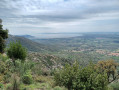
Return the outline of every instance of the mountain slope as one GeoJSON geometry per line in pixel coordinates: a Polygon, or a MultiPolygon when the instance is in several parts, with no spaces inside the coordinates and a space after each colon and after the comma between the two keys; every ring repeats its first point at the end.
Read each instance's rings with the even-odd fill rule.
{"type": "Polygon", "coordinates": [[[9,35],[9,38],[6,40],[7,44],[7,45],[11,42],[16,41],[20,41],[21,44],[30,51],[41,52],[43,52],[46,51],[44,52],[48,51],[46,52],[50,51],[54,51],[54,49],[48,46],[35,42],[31,40],[27,39],[23,37],[13,36],[14,35],[9,35]]]}
{"type": "Polygon", "coordinates": [[[27,57],[27,61],[28,60],[39,63],[41,64],[42,68],[46,68],[48,70],[59,68],[60,68],[66,64],[67,63],[71,64],[72,62],[72,60],[64,58],[59,57],[54,55],[46,54],[44,54],[36,52],[30,52],[27,57]]]}

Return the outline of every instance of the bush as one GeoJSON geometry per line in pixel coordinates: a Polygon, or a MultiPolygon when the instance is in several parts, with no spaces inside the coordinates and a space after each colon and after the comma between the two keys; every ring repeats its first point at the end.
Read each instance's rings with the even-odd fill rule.
{"type": "Polygon", "coordinates": [[[7,58],[6,54],[0,54],[0,61],[6,62],[4,61],[8,60],[8,56],[7,58]]]}
{"type": "Polygon", "coordinates": [[[23,75],[22,80],[24,84],[32,84],[33,80],[32,81],[32,76],[30,71],[28,71],[23,75]]]}
{"type": "Polygon", "coordinates": [[[2,89],[3,88],[3,84],[1,82],[0,84],[0,88],[2,89]]]}
{"type": "Polygon", "coordinates": [[[20,90],[20,84],[21,86],[20,77],[17,76],[17,74],[13,74],[11,78],[11,82],[10,83],[7,87],[6,90],[20,90]]]}
{"type": "Polygon", "coordinates": [[[110,85],[114,90],[119,90],[119,82],[116,83],[116,82],[110,85]]]}
{"type": "Polygon", "coordinates": [[[3,25],[0,24],[0,53],[4,53],[5,45],[5,39],[9,38],[8,37],[8,30],[4,30],[3,27],[3,25]]]}
{"type": "Polygon", "coordinates": [[[107,86],[108,83],[107,76],[105,73],[100,73],[97,71],[96,71],[94,67],[96,66],[92,64],[91,64],[83,68],[80,67],[79,69],[79,65],[76,63],[72,65],[67,65],[62,69],[56,72],[54,76],[54,78],[56,82],[57,85],[61,86],[65,86],[65,87],[69,89],[67,90],[74,90],[72,89],[77,90],[104,90],[107,86]]]}
{"type": "Polygon", "coordinates": [[[15,60],[19,59],[23,61],[24,61],[27,55],[27,50],[18,42],[14,43],[16,42],[12,42],[11,44],[10,42],[10,45],[8,49],[7,48],[7,53],[8,57],[12,59],[14,64],[15,64],[15,60]]]}
{"type": "Polygon", "coordinates": [[[1,61],[0,62],[0,74],[5,74],[7,71],[7,67],[5,63],[1,61]]]}
{"type": "Polygon", "coordinates": [[[73,81],[77,79],[77,76],[79,72],[79,65],[77,64],[73,64],[72,66],[68,64],[66,65],[65,66],[65,67],[54,74],[54,78],[56,82],[56,85],[64,86],[70,90],[71,89],[73,89],[73,86],[74,82],[73,81]]]}
{"type": "Polygon", "coordinates": [[[12,71],[13,67],[12,68],[13,64],[12,66],[9,61],[11,61],[9,59],[5,61],[1,61],[0,59],[0,81],[3,81],[5,83],[9,82],[9,79],[11,76],[12,71]]]}
{"type": "Polygon", "coordinates": [[[20,60],[16,60],[15,62],[16,66],[15,68],[15,72],[21,77],[28,71],[31,70],[33,72],[32,68],[33,68],[35,64],[33,63],[35,62],[29,61],[25,61],[23,64],[20,60]]]}

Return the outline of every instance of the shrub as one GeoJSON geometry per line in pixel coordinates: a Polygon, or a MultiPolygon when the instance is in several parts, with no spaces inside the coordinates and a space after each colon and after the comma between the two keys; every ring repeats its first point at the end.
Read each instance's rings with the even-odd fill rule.
{"type": "Polygon", "coordinates": [[[33,80],[32,81],[32,76],[30,71],[28,71],[23,75],[22,80],[24,84],[32,84],[33,80]]]}
{"type": "Polygon", "coordinates": [[[1,82],[2,81],[5,83],[9,82],[9,78],[11,77],[12,69],[13,68],[12,65],[11,66],[9,61],[11,61],[9,59],[5,61],[1,61],[0,59],[0,78],[2,77],[4,78],[0,79],[1,82]]]}
{"type": "Polygon", "coordinates": [[[0,82],[3,82],[4,79],[4,75],[0,75],[0,82]]]}
{"type": "Polygon", "coordinates": [[[98,61],[97,65],[96,66],[97,70],[98,68],[100,72],[106,72],[108,77],[108,82],[111,75],[113,76],[113,80],[117,79],[116,78],[115,76],[118,64],[119,63],[117,63],[113,60],[106,60],[104,61],[103,59],[102,61],[98,61]]]}
{"type": "Polygon", "coordinates": [[[3,84],[1,82],[0,84],[0,88],[2,89],[3,88],[3,84]]]}
{"type": "Polygon", "coordinates": [[[27,55],[27,50],[19,43],[21,42],[14,42],[10,43],[10,45],[8,49],[7,48],[7,53],[8,57],[12,59],[15,66],[15,60],[19,59],[23,61],[24,61],[27,55]]]}
{"type": "Polygon", "coordinates": [[[6,89],[9,90],[20,90],[20,86],[21,82],[20,81],[20,77],[17,76],[17,74],[13,74],[11,78],[10,86],[9,84],[6,89]]]}
{"type": "Polygon", "coordinates": [[[73,81],[77,79],[77,76],[79,72],[79,65],[77,64],[73,64],[72,66],[68,64],[66,64],[65,67],[54,74],[54,78],[56,82],[56,85],[64,86],[70,90],[71,89],[73,89],[73,84],[74,82],[73,81]]]}
{"type": "Polygon", "coordinates": [[[7,67],[5,63],[1,61],[0,62],[0,72],[1,74],[5,74],[7,71],[7,67]]]}
{"type": "Polygon", "coordinates": [[[5,39],[9,38],[8,37],[8,30],[4,30],[3,27],[3,25],[0,24],[0,53],[4,53],[5,45],[5,39]]]}
{"type": "Polygon", "coordinates": [[[114,90],[119,90],[119,82],[116,82],[110,85],[114,90]]]}
{"type": "Polygon", "coordinates": [[[21,78],[24,74],[25,73],[29,70],[34,71],[32,69],[34,66],[34,62],[30,61],[25,61],[23,64],[20,60],[16,60],[15,64],[16,63],[15,71],[21,78]]]}
{"type": "MultiPolygon", "coordinates": [[[[34,65],[33,65],[32,70],[33,74],[38,75],[38,76],[43,74],[42,73],[41,67],[42,67],[41,63],[34,63],[34,65]]],[[[33,64],[33,62],[31,63],[33,64]]]]}
{"type": "Polygon", "coordinates": [[[0,54],[0,61],[6,62],[4,61],[8,60],[8,56],[7,58],[6,54],[0,54]]]}
{"type": "Polygon", "coordinates": [[[108,80],[107,82],[107,75],[104,73],[99,73],[96,69],[95,71],[95,67],[94,69],[95,65],[91,64],[83,68],[80,67],[79,69],[79,65],[76,63],[72,65],[67,65],[62,69],[56,72],[54,76],[54,78],[56,82],[57,85],[61,86],[65,86],[65,87],[69,89],[67,90],[74,90],[72,89],[77,90],[104,90],[107,86],[108,82],[107,84],[108,80]]]}

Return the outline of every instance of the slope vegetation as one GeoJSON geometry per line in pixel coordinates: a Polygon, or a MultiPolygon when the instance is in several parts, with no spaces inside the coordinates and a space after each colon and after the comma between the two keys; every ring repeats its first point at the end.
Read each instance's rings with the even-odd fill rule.
{"type": "Polygon", "coordinates": [[[22,37],[15,36],[11,35],[9,35],[9,38],[7,40],[7,46],[10,42],[19,41],[20,41],[21,44],[30,51],[40,52],[44,52],[55,51],[51,46],[49,46],[35,42],[26,38],[22,37]]]}

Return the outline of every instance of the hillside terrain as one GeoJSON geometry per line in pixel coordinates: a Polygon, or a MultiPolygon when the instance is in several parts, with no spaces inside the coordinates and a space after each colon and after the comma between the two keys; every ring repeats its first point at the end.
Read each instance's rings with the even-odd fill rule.
{"type": "Polygon", "coordinates": [[[39,39],[35,38],[28,35],[22,35],[26,37],[27,38],[25,38],[21,36],[15,36],[9,35],[9,38],[7,40],[7,44],[12,41],[20,41],[22,45],[28,49],[29,51],[33,51],[39,53],[39,52],[45,54],[53,55],[59,57],[69,59],[73,61],[74,60],[79,60],[82,65],[86,65],[88,61],[89,62],[92,61],[96,63],[96,62],[100,60],[113,59],[117,61],[118,63],[119,55],[119,42],[118,37],[119,39],[119,33],[98,33],[100,34],[94,33],[85,33],[81,35],[83,36],[72,37],[68,38],[63,38],[45,39],[39,39]],[[28,38],[30,37],[30,39],[28,38]]]}
{"type": "MultiPolygon", "coordinates": [[[[100,89],[98,90],[118,90],[118,80],[119,78],[118,73],[119,69],[118,64],[119,57],[118,55],[119,53],[118,34],[112,34],[108,35],[104,34],[85,34],[85,35],[77,37],[68,38],[46,39],[30,39],[32,40],[22,37],[9,35],[9,37],[7,40],[7,44],[14,41],[20,41],[22,45],[28,49],[28,52],[25,61],[19,58],[15,60],[15,64],[12,63],[14,59],[9,57],[8,52],[6,56],[6,54],[0,54],[0,67],[1,65],[0,72],[1,72],[0,77],[0,88],[5,88],[5,90],[12,90],[12,88],[15,88],[14,85],[18,85],[16,87],[21,89],[30,90],[71,90],[72,87],[75,90],[79,90],[79,88],[95,88],[94,90],[98,88],[100,89]],[[92,81],[90,87],[90,80],[92,81]],[[102,72],[105,70],[107,72],[102,72]],[[108,73],[111,71],[110,75],[108,73]],[[97,84],[99,85],[97,88],[97,84]],[[94,82],[97,81],[97,83],[94,82]],[[15,81],[12,80],[17,80],[15,81]],[[77,86],[74,85],[79,85],[77,86]]],[[[16,53],[19,52],[19,47],[15,46],[14,49],[11,45],[12,50],[13,54],[16,50],[16,53]]],[[[16,44],[11,44],[13,45],[18,45],[16,44]]],[[[86,89],[89,90],[93,90],[91,89],[86,89]]]]}
{"type": "Polygon", "coordinates": [[[29,51],[39,52],[45,54],[53,55],[59,57],[69,59],[73,61],[74,60],[79,60],[82,65],[86,65],[88,62],[92,61],[96,63],[97,61],[102,60],[113,59],[117,61],[118,63],[119,55],[119,42],[118,37],[119,39],[119,33],[98,33],[100,34],[94,33],[83,33],[82,36],[73,37],[67,38],[62,38],[44,39],[38,39],[30,36],[30,41],[29,39],[29,35],[23,35],[27,38],[25,38],[21,36],[20,37],[16,36],[12,36],[10,35],[7,41],[9,43],[11,41],[20,41],[22,45],[26,47],[29,51]]]}
{"type": "Polygon", "coordinates": [[[56,56],[48,54],[44,54],[36,52],[29,52],[28,57],[27,55],[27,60],[32,61],[36,63],[39,63],[40,64],[42,69],[44,69],[44,68],[48,70],[49,71],[53,70],[57,68],[61,68],[67,63],[71,64],[73,61],[72,60],[63,58],[56,56]]]}
{"type": "Polygon", "coordinates": [[[84,65],[87,61],[91,61],[95,62],[100,60],[113,59],[117,61],[118,63],[119,55],[119,33],[83,33],[82,36],[73,37],[67,38],[62,38],[46,39],[31,39],[33,40],[39,43],[39,42],[46,45],[56,45],[59,49],[59,51],[54,53],[51,53],[57,56],[68,58],[73,59],[71,60],[76,60],[81,61],[81,64],[83,61],[84,65]]]}
{"type": "Polygon", "coordinates": [[[55,51],[57,50],[52,47],[53,46],[49,46],[35,42],[31,40],[21,36],[17,36],[9,35],[9,37],[6,42],[7,42],[7,46],[10,42],[18,41],[26,48],[30,51],[39,52],[45,52],[54,51],[55,49],[55,51]]]}
{"type": "Polygon", "coordinates": [[[11,43],[9,42],[19,41],[20,41],[20,42],[24,47],[28,49],[28,54],[27,59],[36,63],[40,63],[42,69],[44,68],[48,71],[52,70],[56,68],[60,68],[66,64],[64,63],[71,63],[72,61],[72,60],[67,58],[66,60],[65,57],[61,57],[50,54],[46,54],[52,52],[55,52],[53,53],[57,52],[59,50],[56,50],[53,48],[51,44],[49,47],[46,45],[35,42],[29,39],[25,38],[21,36],[17,36],[9,35],[9,38],[7,40],[7,44],[11,43]],[[55,51],[56,52],[53,51],[55,50],[55,51]]]}

